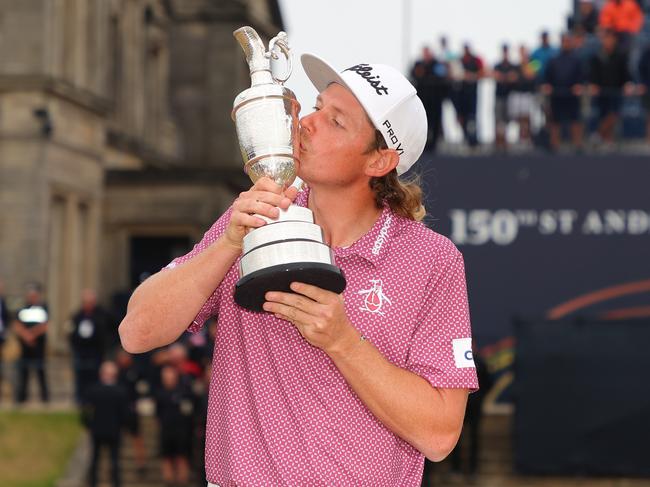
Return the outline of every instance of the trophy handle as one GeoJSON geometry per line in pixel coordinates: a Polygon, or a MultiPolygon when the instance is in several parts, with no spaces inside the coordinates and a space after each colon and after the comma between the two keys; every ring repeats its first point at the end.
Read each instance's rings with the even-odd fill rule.
{"type": "Polygon", "coordinates": [[[290,47],[289,49],[287,34],[282,31],[269,42],[269,50],[264,54],[267,58],[276,60],[280,57],[275,49],[278,48],[284,55],[287,61],[286,76],[281,78],[272,75],[274,80],[279,83],[282,84],[289,78],[292,72],[292,57],[290,53],[290,47]]]}

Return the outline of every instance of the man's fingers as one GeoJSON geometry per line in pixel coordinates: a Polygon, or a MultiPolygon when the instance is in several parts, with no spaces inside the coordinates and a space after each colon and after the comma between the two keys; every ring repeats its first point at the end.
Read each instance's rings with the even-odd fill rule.
{"type": "Polygon", "coordinates": [[[295,200],[296,197],[299,191],[298,188],[297,188],[293,186],[289,186],[284,192],[285,196],[291,201],[295,200]]]}
{"type": "Polygon", "coordinates": [[[252,189],[239,195],[241,200],[247,200],[262,201],[269,204],[273,206],[279,206],[284,205],[288,206],[291,202],[287,197],[282,194],[277,194],[272,192],[266,191],[262,191],[252,189]]]}
{"type": "Polygon", "coordinates": [[[297,282],[293,282],[290,286],[291,290],[300,295],[303,295],[318,303],[323,303],[327,302],[335,294],[325,290],[316,286],[311,285],[304,283],[297,282]]]}
{"type": "Polygon", "coordinates": [[[264,310],[271,313],[285,317],[284,319],[293,323],[309,323],[313,318],[312,316],[297,308],[278,302],[266,302],[263,306],[264,310]]]}
{"type": "Polygon", "coordinates": [[[253,186],[252,190],[266,191],[278,194],[282,193],[282,187],[276,183],[271,179],[267,177],[263,177],[258,179],[253,186]]]}
{"type": "Polygon", "coordinates": [[[278,303],[294,308],[296,308],[311,315],[317,314],[319,305],[315,302],[307,297],[292,293],[278,292],[270,291],[272,292],[267,292],[265,297],[267,302],[278,303]]]}
{"type": "Polygon", "coordinates": [[[245,213],[240,213],[237,215],[233,214],[232,221],[235,225],[242,227],[251,227],[255,228],[263,226],[266,224],[266,221],[256,216],[245,213]]]}
{"type": "Polygon", "coordinates": [[[291,204],[291,200],[281,195],[276,195],[272,193],[264,192],[248,191],[241,194],[233,204],[233,209],[238,212],[248,213],[251,214],[256,213],[275,220],[279,215],[279,211],[278,207],[285,209],[291,204]]]}
{"type": "Polygon", "coordinates": [[[251,214],[257,214],[272,218],[277,218],[279,215],[279,211],[277,207],[273,205],[260,200],[248,198],[239,200],[233,208],[240,212],[251,214]]]}
{"type": "Polygon", "coordinates": [[[282,187],[269,178],[263,177],[258,180],[251,189],[251,191],[257,191],[270,193],[279,197],[272,200],[264,200],[276,206],[286,209],[293,201],[296,197],[299,191],[296,187],[290,186],[283,191],[282,187]]]}

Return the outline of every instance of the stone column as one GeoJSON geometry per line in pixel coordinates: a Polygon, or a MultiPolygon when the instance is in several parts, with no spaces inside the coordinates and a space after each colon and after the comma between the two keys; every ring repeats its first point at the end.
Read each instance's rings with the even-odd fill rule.
{"type": "Polygon", "coordinates": [[[73,73],[75,85],[82,88],[88,88],[88,71],[89,67],[88,50],[88,31],[89,27],[88,22],[88,4],[86,0],[75,0],[75,10],[74,27],[75,31],[74,60],[74,69],[73,73]]]}
{"type": "Polygon", "coordinates": [[[59,194],[51,196],[49,208],[49,261],[47,273],[46,297],[50,310],[50,327],[48,341],[50,348],[59,348],[63,345],[58,337],[59,323],[63,324],[68,319],[64,316],[65,302],[63,277],[67,271],[65,266],[66,244],[65,238],[66,202],[59,194]]]}
{"type": "Polygon", "coordinates": [[[97,291],[98,287],[98,262],[101,251],[99,247],[100,217],[100,205],[94,200],[88,203],[87,214],[87,222],[83,245],[84,245],[84,267],[83,286],[86,288],[91,288],[97,291]]]}
{"type": "Polygon", "coordinates": [[[45,32],[44,59],[45,64],[44,69],[45,73],[56,78],[60,78],[64,72],[63,47],[64,43],[63,34],[65,27],[63,17],[65,10],[64,0],[51,0],[44,3],[44,28],[45,32]]]}
{"type": "Polygon", "coordinates": [[[109,44],[110,6],[108,0],[95,0],[95,18],[91,20],[96,30],[95,35],[96,37],[96,47],[95,52],[91,54],[97,58],[94,64],[95,68],[92,74],[92,86],[96,93],[104,97],[108,97],[109,93],[108,82],[111,50],[109,44]]]}
{"type": "Polygon", "coordinates": [[[58,283],[62,288],[60,293],[61,299],[61,306],[56,330],[51,330],[50,334],[57,345],[62,343],[65,331],[64,326],[70,315],[78,305],[81,288],[80,276],[82,263],[79,213],[79,197],[74,193],[68,193],[66,197],[64,227],[63,262],[61,278],[58,283]]]}

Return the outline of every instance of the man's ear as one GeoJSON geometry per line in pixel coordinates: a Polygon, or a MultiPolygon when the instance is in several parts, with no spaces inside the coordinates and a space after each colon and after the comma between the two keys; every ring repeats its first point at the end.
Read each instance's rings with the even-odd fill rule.
{"type": "Polygon", "coordinates": [[[372,159],[370,161],[366,168],[366,175],[373,177],[382,177],[395,169],[399,162],[399,155],[395,149],[379,149],[372,159]]]}

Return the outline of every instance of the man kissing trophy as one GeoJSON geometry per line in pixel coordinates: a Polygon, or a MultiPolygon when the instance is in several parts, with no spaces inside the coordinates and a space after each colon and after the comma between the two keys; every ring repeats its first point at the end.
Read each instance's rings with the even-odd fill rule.
{"type": "MultiPolygon", "coordinates": [[[[244,164],[244,170],[254,183],[261,177],[268,177],[284,188],[292,184],[296,176],[296,146],[299,142],[299,105],[293,92],[282,85],[292,73],[291,56],[286,33],[281,32],[270,41],[268,51],[255,30],[247,26],[236,30],[233,34],[244,51],[251,75],[251,87],[235,97],[232,117],[235,123],[244,164]],[[287,58],[287,75],[283,78],[276,78],[271,70],[271,60],[279,59],[278,50],[287,58]]],[[[342,271],[335,265],[332,251],[324,242],[321,228],[314,223],[312,212],[308,208],[292,205],[286,210],[281,210],[278,218],[274,220],[258,215],[268,223],[251,231],[244,237],[239,269],[240,278],[236,285],[234,297],[237,304],[252,311],[262,311],[266,291],[290,291],[291,282],[303,282],[340,294],[345,288],[346,282],[342,271]]]]}

